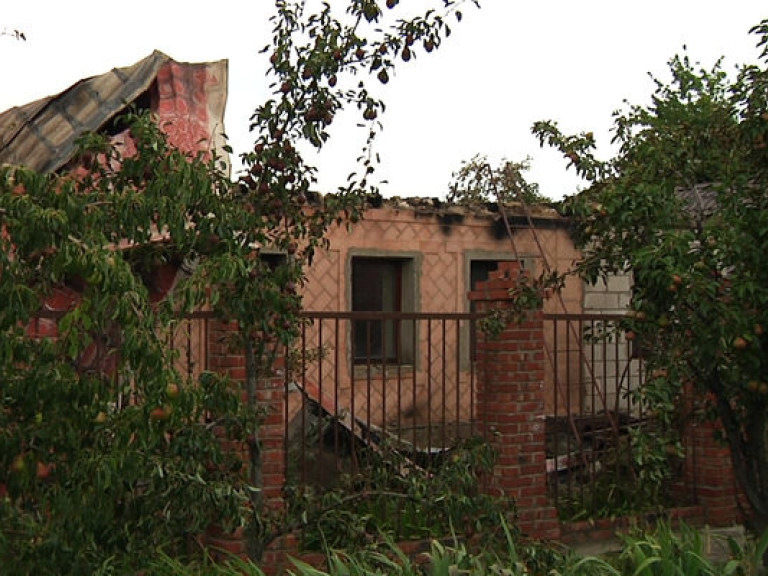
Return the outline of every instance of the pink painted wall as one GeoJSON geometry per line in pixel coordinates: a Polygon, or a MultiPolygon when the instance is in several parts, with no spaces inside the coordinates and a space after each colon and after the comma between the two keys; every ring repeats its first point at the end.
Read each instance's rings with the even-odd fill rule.
{"type": "MultiPolygon", "coordinates": [[[[307,281],[303,289],[305,311],[351,311],[351,261],[354,256],[407,258],[413,260],[415,296],[411,312],[450,313],[471,311],[468,298],[470,263],[473,259],[508,260],[520,259],[535,278],[547,267],[563,271],[568,269],[578,254],[571,241],[564,221],[556,213],[545,208],[537,209],[538,223],[535,232],[523,223],[514,228],[512,241],[496,220],[497,214],[472,212],[454,207],[441,210],[414,206],[405,202],[390,201],[381,207],[367,210],[363,219],[349,229],[345,225],[330,232],[330,250],[318,253],[307,271],[307,281]]],[[[317,372],[308,376],[308,383],[316,385],[321,379],[327,390],[338,379],[340,393],[337,409],[373,403],[365,416],[378,426],[393,422],[405,415],[419,423],[445,414],[445,404],[430,383],[425,360],[396,375],[390,366],[388,376],[356,365],[354,379],[351,374],[349,327],[339,330],[339,338],[328,353],[339,360],[309,367],[317,372]],[[402,402],[383,401],[395,389],[402,402]],[[351,379],[364,384],[350,384],[351,379]]],[[[448,415],[463,420],[466,414],[454,414],[472,405],[469,366],[464,362],[462,375],[449,382],[446,402],[460,407],[450,409],[448,415]]],[[[568,281],[562,293],[566,311],[581,312],[582,283],[573,278],[568,281]]],[[[467,349],[460,350],[455,337],[449,335],[445,342],[444,355],[449,365],[456,362],[457,355],[468,358],[467,349]]],[[[554,401],[554,365],[547,360],[545,372],[546,402],[549,413],[554,401]]],[[[418,347],[422,358],[427,357],[426,328],[418,330],[418,347]]],[[[562,312],[564,308],[557,297],[545,301],[545,312],[562,312]]],[[[552,330],[544,335],[551,346],[552,330]]],[[[468,328],[459,338],[468,341],[468,328]]],[[[299,409],[294,405],[292,415],[299,409]]]]}

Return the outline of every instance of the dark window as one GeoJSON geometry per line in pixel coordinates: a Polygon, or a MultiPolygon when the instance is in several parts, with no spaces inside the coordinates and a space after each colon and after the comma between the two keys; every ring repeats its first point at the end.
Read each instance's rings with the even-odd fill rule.
{"type": "Polygon", "coordinates": [[[489,277],[491,272],[498,269],[498,261],[494,260],[472,260],[470,267],[470,290],[476,290],[478,282],[486,281],[489,277]]]}
{"type": "Polygon", "coordinates": [[[276,252],[272,253],[268,252],[261,252],[259,255],[260,260],[265,263],[269,269],[273,271],[287,262],[287,256],[283,253],[276,252]]]}
{"type": "MultiPolygon", "coordinates": [[[[381,312],[394,313],[412,310],[412,286],[411,261],[406,259],[355,257],[352,261],[352,312],[381,312]]],[[[353,355],[355,362],[381,362],[402,363],[410,361],[412,355],[408,352],[412,347],[408,341],[408,336],[413,334],[413,322],[394,319],[361,319],[353,321],[353,355]]]]}

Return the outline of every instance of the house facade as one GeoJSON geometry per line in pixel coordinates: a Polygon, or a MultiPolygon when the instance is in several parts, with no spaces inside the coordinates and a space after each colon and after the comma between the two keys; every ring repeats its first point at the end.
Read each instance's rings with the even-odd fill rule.
{"type": "MultiPolygon", "coordinates": [[[[498,262],[519,260],[532,276],[538,276],[547,266],[562,271],[570,269],[578,254],[568,233],[568,222],[553,209],[542,206],[532,208],[531,221],[527,220],[521,207],[511,207],[508,216],[512,230],[511,239],[498,211],[449,206],[432,199],[392,199],[367,209],[362,220],[350,227],[338,227],[329,232],[330,249],[318,255],[307,270],[307,284],[304,291],[305,309],[319,311],[373,309],[375,302],[365,300],[364,291],[375,278],[390,284],[382,290],[400,290],[400,300],[380,301],[381,309],[417,312],[469,312],[468,294],[474,282],[485,279],[498,262]]],[[[562,293],[568,309],[579,311],[582,305],[582,290],[580,282],[568,281],[562,293]]],[[[545,305],[554,311],[558,306],[554,299],[545,305]]]]}
{"type": "MultiPolygon", "coordinates": [[[[468,317],[474,310],[468,294],[503,262],[519,262],[523,270],[533,278],[548,270],[568,271],[578,255],[568,232],[568,222],[551,207],[508,207],[506,216],[511,234],[495,206],[472,209],[428,199],[394,199],[369,206],[358,223],[333,229],[329,235],[330,249],[317,253],[306,271],[306,282],[303,288],[304,308],[311,317],[311,327],[305,330],[302,349],[321,351],[298,371],[295,393],[301,390],[329,414],[343,413],[366,428],[389,429],[419,443],[419,431],[438,430],[434,433],[450,439],[472,419],[474,396],[473,350],[477,336],[476,319],[468,317]],[[332,318],[336,313],[355,313],[356,317],[332,318]]],[[[581,311],[583,296],[582,282],[570,277],[559,296],[544,300],[546,312],[581,311]]],[[[555,363],[547,362],[545,385],[550,411],[555,404],[555,363]]],[[[294,421],[302,414],[303,395],[297,394],[290,401],[289,420],[294,421]]],[[[545,329],[547,339],[554,348],[555,328],[550,325],[545,329]]],[[[568,337],[561,327],[560,341],[568,337]]]]}

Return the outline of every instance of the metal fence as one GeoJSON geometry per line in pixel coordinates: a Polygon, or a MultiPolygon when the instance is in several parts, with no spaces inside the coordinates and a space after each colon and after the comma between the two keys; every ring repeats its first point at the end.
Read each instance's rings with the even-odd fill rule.
{"type": "MultiPolygon", "coordinates": [[[[645,380],[644,360],[635,340],[627,340],[621,325],[623,315],[549,314],[545,316],[545,331],[551,368],[547,377],[551,392],[550,412],[547,416],[547,459],[549,491],[562,517],[571,518],[611,515],[640,508],[653,503],[642,499],[658,498],[660,503],[670,496],[665,492],[682,480],[675,477],[677,463],[671,458],[669,464],[672,475],[653,493],[654,486],[642,484],[633,447],[633,435],[642,429],[651,430],[656,424],[651,414],[646,414],[638,397],[645,380]]],[[[695,494],[695,487],[689,487],[688,495],[695,494]]]]}
{"type": "Polygon", "coordinates": [[[304,322],[300,338],[289,354],[287,376],[286,430],[289,481],[330,486],[342,475],[358,471],[362,452],[394,447],[399,454],[421,465],[439,457],[462,440],[477,434],[476,411],[476,379],[472,360],[474,341],[471,325],[477,315],[356,312],[352,313],[308,313],[303,314],[304,322]]]}
{"type": "MultiPolygon", "coordinates": [[[[335,486],[340,476],[359,473],[367,457],[391,448],[416,466],[436,464],[459,443],[482,433],[482,411],[478,409],[474,324],[482,315],[355,312],[304,312],[300,336],[285,357],[285,447],[288,482],[295,485],[335,486]]],[[[548,314],[544,316],[545,351],[548,360],[545,372],[547,475],[550,495],[563,516],[600,513],[600,508],[631,498],[637,478],[630,439],[633,430],[654,424],[635,399],[635,392],[643,386],[644,374],[643,358],[618,328],[623,317],[602,315],[548,314]]],[[[174,322],[158,331],[174,354],[178,372],[194,379],[211,366],[211,350],[216,344],[209,313],[198,313],[174,322]]],[[[78,361],[86,369],[108,371],[119,353],[119,330],[93,339],[94,343],[78,361]]],[[[42,313],[31,321],[27,329],[37,337],[57,337],[59,313],[42,313]]]]}

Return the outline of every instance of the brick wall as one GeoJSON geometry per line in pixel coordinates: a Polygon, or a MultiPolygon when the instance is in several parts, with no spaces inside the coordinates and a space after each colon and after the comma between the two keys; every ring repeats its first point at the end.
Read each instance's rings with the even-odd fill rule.
{"type": "MultiPolygon", "coordinates": [[[[260,504],[266,508],[278,511],[283,507],[283,488],[285,484],[285,394],[284,377],[277,369],[273,377],[258,379],[253,405],[264,416],[258,431],[259,460],[255,478],[250,479],[261,489],[260,504]]],[[[236,382],[244,383],[246,379],[246,359],[242,351],[233,347],[230,341],[239,328],[235,322],[211,321],[209,329],[208,352],[208,363],[210,370],[227,376],[236,382]]],[[[244,528],[239,528],[232,532],[225,532],[218,526],[212,526],[206,535],[206,543],[213,549],[245,558],[249,555],[248,544],[244,528]]],[[[250,459],[250,446],[245,442],[238,444],[227,443],[226,448],[239,454],[247,463],[250,459]]],[[[284,553],[279,544],[268,554],[284,557],[284,553]]]]}
{"type": "Polygon", "coordinates": [[[744,522],[744,517],[739,502],[740,489],[732,468],[730,450],[724,440],[718,439],[718,435],[722,433],[721,426],[716,423],[691,421],[686,428],[683,439],[686,455],[683,484],[689,490],[693,490],[695,499],[702,510],[703,519],[706,523],[716,526],[724,526],[744,522]]]}

